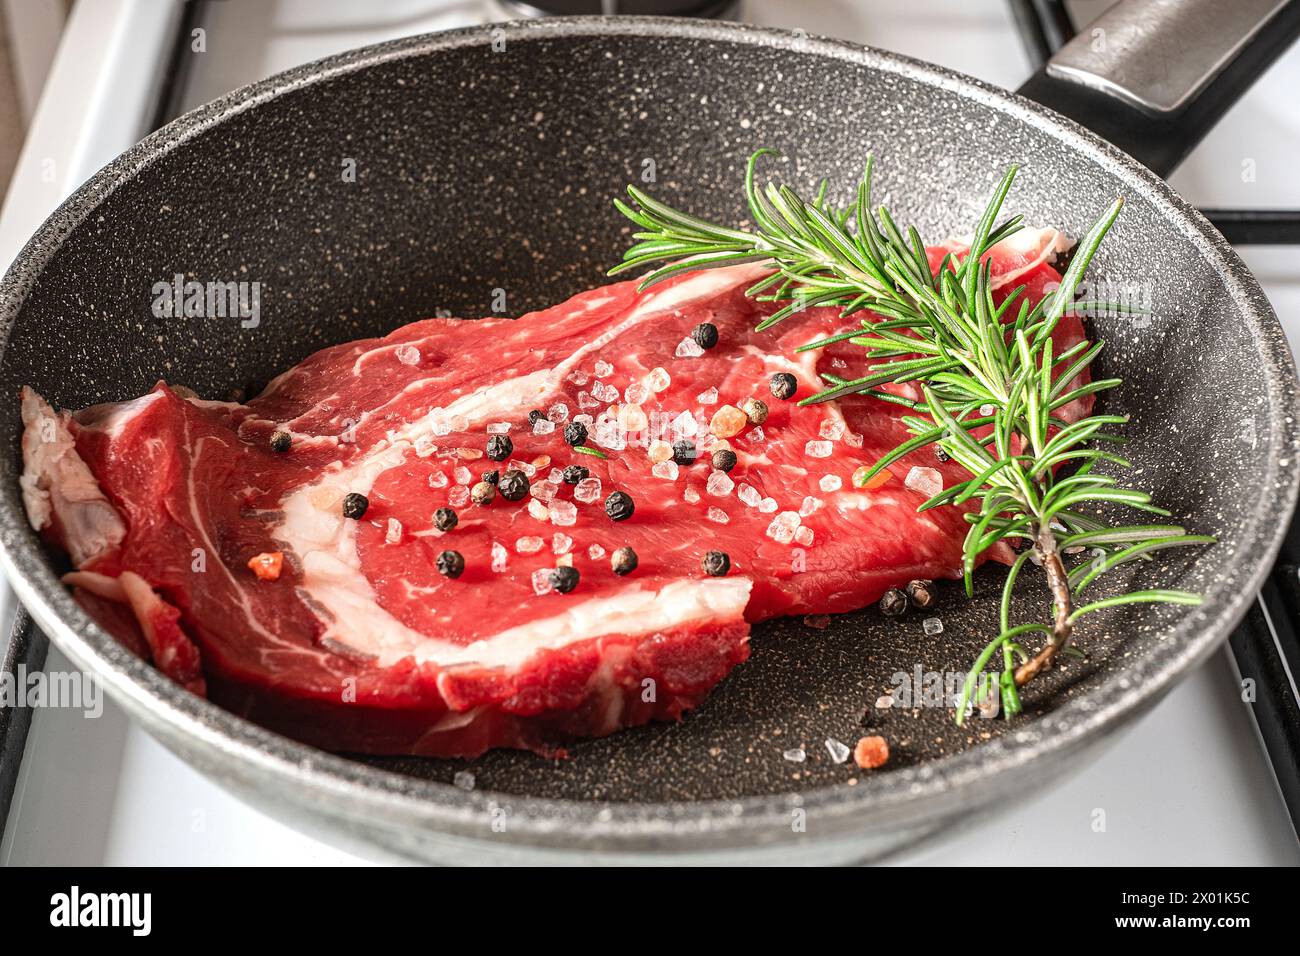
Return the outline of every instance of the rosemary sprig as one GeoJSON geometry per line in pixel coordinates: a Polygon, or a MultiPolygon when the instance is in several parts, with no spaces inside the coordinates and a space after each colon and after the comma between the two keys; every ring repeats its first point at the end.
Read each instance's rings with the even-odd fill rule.
{"type": "Polygon", "coordinates": [[[809,307],[833,306],[847,319],[861,313],[860,327],[801,347],[800,352],[845,340],[863,348],[874,361],[853,381],[825,375],[826,389],[800,402],[809,405],[861,392],[909,409],[903,420],[912,435],[857,478],[864,484],[882,469],[924,446],[937,445],[971,475],[923,503],[920,509],[966,505],[969,528],[962,551],[967,595],[979,555],[1000,541],[1030,543],[1011,563],[1000,602],[1000,631],[983,649],[967,676],[955,715],[959,725],[988,666],[1000,655],[1001,670],[995,674],[1006,718],[1022,711],[1018,688],[1045,670],[1068,646],[1080,617],[1105,608],[1148,602],[1198,604],[1200,596],[1176,590],[1139,590],[1081,604],[1084,593],[1101,575],[1159,549],[1214,542],[1167,523],[1107,527],[1091,515],[1106,501],[1166,517],[1150,496],[1096,470],[1098,464],[1126,468],[1130,463],[1106,448],[1123,440],[1110,429],[1125,423],[1124,416],[1098,414],[1068,423],[1055,414],[1073,401],[1121,385],[1114,377],[1069,387],[1102,351],[1103,342],[1082,342],[1054,355],[1052,332],[1071,308],[1081,279],[1123,206],[1117,198],[1082,239],[1058,288],[1031,304],[1022,285],[996,302],[985,252],[1021,228],[1021,216],[997,222],[1017,169],[1007,170],[977,224],[966,256],[950,255],[933,272],[917,229],[901,229],[883,205],[872,211],[870,156],[851,204],[837,209],[828,200],[825,179],[810,202],[785,185],[757,185],[756,164],[771,150],[759,149],[747,163],[744,188],[753,229],[730,229],[677,210],[629,185],[629,202],[614,200],[619,211],[641,228],[613,274],[655,265],[640,284],[643,289],[683,272],[770,260],[773,271],[748,289],[749,296],[784,304],[757,327],[764,330],[809,307]],[[1013,587],[1030,559],[1042,567],[1053,601],[1046,620],[1012,623],[1013,587]],[[881,389],[882,385],[907,382],[919,384],[921,399],[913,400],[881,389]],[[1088,548],[1094,559],[1067,569],[1063,554],[1088,548]],[[1042,643],[1032,654],[1025,645],[1036,636],[1042,643]]]}

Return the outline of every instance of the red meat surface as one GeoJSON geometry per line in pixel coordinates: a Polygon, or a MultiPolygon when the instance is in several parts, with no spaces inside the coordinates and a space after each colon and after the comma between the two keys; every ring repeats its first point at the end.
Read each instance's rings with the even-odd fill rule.
{"type": "MultiPolygon", "coordinates": [[[[424,320],[385,336],[326,348],[284,373],[248,404],[205,401],[165,382],[135,400],[56,414],[34,391],[24,391],[24,494],[32,524],[72,557],[79,601],[104,627],[181,684],[273,729],[326,749],[389,754],[474,755],[496,746],[551,752],[566,739],[682,715],[748,656],[749,624],[777,615],[857,610],[911,579],[959,576],[966,523],[956,507],[916,513],[937,482],[952,483],[963,471],[926,448],[889,467],[884,483],[856,489],[850,475],[908,437],[897,406],[861,395],[802,409],[795,402],[819,389],[820,371],[852,379],[865,369],[863,351],[848,344],[796,356],[796,347],[856,325],[828,309],[809,310],[762,334],[754,326],[773,309],[742,294],[765,269],[756,265],[686,275],[642,293],[630,281],[597,288],[522,319],[424,320]],[[528,471],[531,488],[523,500],[474,505],[465,499],[484,471],[528,471]],[[723,440],[710,433],[714,412],[753,396],[771,408],[766,421],[723,440]],[[654,467],[652,442],[690,439],[700,454],[695,463],[654,467]],[[563,440],[564,425],[582,416],[601,458],[577,453],[563,440]],[[281,575],[265,581],[247,567],[250,557],[269,552],[285,555],[281,575]],[[682,344],[701,321],[717,326],[720,343],[700,354],[682,344]],[[603,502],[615,490],[631,495],[636,512],[624,522],[609,518],[603,502]],[[580,573],[569,594],[550,589],[548,571],[567,562],[580,573]],[[446,548],[463,554],[465,571],[455,579],[440,574],[434,559],[446,548]],[[767,389],[776,371],[797,376],[796,398],[778,401],[767,389]],[[514,452],[499,464],[483,456],[491,434],[509,434],[514,452]],[[611,571],[611,552],[634,547],[640,566],[625,577],[611,571]],[[709,464],[711,452],[730,445],[739,462],[725,480],[709,464]],[[342,516],[341,501],[350,491],[368,496],[369,508],[359,521],[342,516]],[[710,549],[728,553],[730,573],[708,577],[700,562],[710,549]],[[561,468],[584,465],[601,489],[563,483],[561,468]],[[460,522],[447,533],[434,527],[434,510],[451,506],[460,522]],[[277,454],[268,440],[277,429],[292,434],[291,450],[277,454]]],[[[993,268],[1005,292],[1022,282],[1035,299],[1059,276],[1052,267],[1060,233],[1029,230],[993,250],[993,268]]],[[[1068,317],[1057,330],[1057,353],[1083,338],[1079,320],[1068,317]]],[[[959,244],[932,249],[934,267],[959,244]]]]}

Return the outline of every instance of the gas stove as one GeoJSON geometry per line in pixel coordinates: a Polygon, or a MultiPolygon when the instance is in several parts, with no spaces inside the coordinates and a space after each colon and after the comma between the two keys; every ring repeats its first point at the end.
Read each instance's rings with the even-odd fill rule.
{"type": "MultiPolygon", "coordinates": [[[[1270,650],[1300,610],[1299,540],[1233,645],[1202,666],[1084,772],[1001,812],[905,852],[897,863],[979,865],[1010,855],[1029,864],[1296,864],[1300,850],[1273,762],[1286,752],[1285,723],[1242,701],[1242,672],[1291,676],[1284,658],[1270,650]]],[[[546,3],[495,5],[469,0],[399,0],[381,5],[333,0],[214,0],[178,4],[165,0],[85,0],[75,6],[0,221],[0,267],[65,195],[113,156],[167,119],[235,88],[295,65],[368,43],[539,11],[546,3]]],[[[240,802],[172,755],[106,701],[98,718],[69,707],[0,713],[0,862],[11,864],[348,864],[384,861],[366,851],[347,851],[290,828],[240,802]]],[[[1295,252],[1299,199],[1291,166],[1299,145],[1300,46],[1283,57],[1174,175],[1173,186],[1213,216],[1261,280],[1292,342],[1300,342],[1300,261],[1295,252]]],[[[680,4],[761,24],[842,38],[929,60],[1014,90],[1069,33],[1083,30],[1109,3],[1044,0],[879,0],[870,4],[749,0],[740,4],[680,4]]],[[[9,665],[67,672],[69,663],[29,628],[7,592],[0,624],[9,635],[9,665]]]]}

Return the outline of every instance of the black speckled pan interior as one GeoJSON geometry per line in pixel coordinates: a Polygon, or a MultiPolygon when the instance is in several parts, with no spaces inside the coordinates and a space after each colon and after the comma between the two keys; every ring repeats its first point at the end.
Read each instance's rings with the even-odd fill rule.
{"type": "MultiPolygon", "coordinates": [[[[662,20],[584,18],[424,36],[355,52],[276,77],[181,118],[104,169],[45,224],[0,286],[0,474],[0,518],[5,564],[25,605],[73,661],[101,672],[110,691],[161,740],[235,791],[300,826],[423,858],[449,860],[643,856],[853,859],[878,854],[987,804],[1011,787],[1021,791],[1074,767],[1224,639],[1274,555],[1296,495],[1294,369],[1279,326],[1258,286],[1222,238],[1151,173],[1080,129],[1025,101],[930,66],[856,47],[743,26],[662,20]],[[1133,580],[1206,593],[1202,609],[1145,607],[1094,616],[1079,634],[1088,659],[1070,662],[1027,692],[1028,714],[1013,723],[977,719],[958,730],[943,707],[874,707],[902,673],[963,671],[994,628],[999,570],[981,571],[974,601],[954,583],[940,588],[941,634],[926,635],[920,614],[888,621],[872,610],[837,618],[823,630],[792,619],[755,628],[752,656],[688,719],[576,744],[565,761],[500,751],[473,762],[332,757],[283,740],[184,693],[121,650],[80,611],[56,580],[58,564],[25,525],[18,492],[18,387],[29,383],[62,407],[137,396],[161,377],[215,399],[264,380],[318,348],[446,310],[461,317],[489,313],[494,289],[504,289],[511,314],[546,306],[599,282],[628,240],[610,200],[653,161],[658,195],[711,217],[739,221],[742,162],[760,144],[783,152],[779,175],[807,190],[824,174],[846,191],[873,150],[879,196],[932,240],[967,232],[1005,166],[1023,165],[1007,208],[1078,236],[1116,194],[1128,205],[1093,268],[1098,279],[1138,285],[1150,295],[1150,320],[1096,319],[1094,331],[1109,341],[1101,372],[1125,378],[1107,410],[1126,412],[1135,479],[1192,530],[1221,536],[1218,547],[1140,566],[1133,580]],[[174,276],[261,282],[261,325],[244,330],[235,319],[154,319],[151,286],[174,276]],[[851,744],[866,730],[890,739],[889,768],[869,773],[831,761],[827,737],[851,744]],[[472,793],[448,784],[466,768],[477,778],[472,793]]],[[[1044,597],[1027,586],[1024,608],[1044,597]]]]}

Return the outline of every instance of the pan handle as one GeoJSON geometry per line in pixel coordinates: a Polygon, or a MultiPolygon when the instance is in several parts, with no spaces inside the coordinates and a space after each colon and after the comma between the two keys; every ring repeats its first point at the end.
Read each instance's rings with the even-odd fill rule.
{"type": "Polygon", "coordinates": [[[1088,127],[1163,176],[1167,176],[1259,76],[1277,59],[1300,33],[1300,0],[1121,0],[1058,51],[1018,92],[1088,127]]]}

